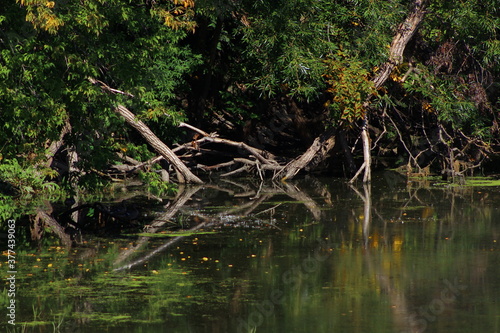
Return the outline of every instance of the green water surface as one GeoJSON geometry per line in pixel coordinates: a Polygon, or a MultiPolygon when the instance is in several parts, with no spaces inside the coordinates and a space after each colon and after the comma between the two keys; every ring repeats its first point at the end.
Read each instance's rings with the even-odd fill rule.
{"type": "MultiPolygon", "coordinates": [[[[500,187],[448,186],[406,181],[388,172],[378,176],[371,186],[348,186],[344,180],[307,178],[286,184],[260,184],[249,181],[200,187],[189,192],[189,197],[167,222],[156,228],[151,226],[180,199],[166,197],[162,203],[147,205],[147,217],[139,217],[138,228],[114,235],[84,233],[75,238],[75,244],[68,248],[47,226],[40,240],[32,240],[28,222],[19,221],[17,228],[20,246],[17,255],[16,293],[16,326],[7,324],[6,310],[1,311],[0,331],[13,332],[288,332],[412,332],[500,332],[500,187]]],[[[4,310],[8,300],[7,283],[0,300],[4,310]]],[[[0,270],[7,275],[6,258],[0,270]]]]}

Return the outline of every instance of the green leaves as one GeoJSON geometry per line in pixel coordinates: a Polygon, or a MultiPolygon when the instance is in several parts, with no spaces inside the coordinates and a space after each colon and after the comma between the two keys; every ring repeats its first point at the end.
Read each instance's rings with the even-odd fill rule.
{"type": "Polygon", "coordinates": [[[148,120],[174,122],[180,118],[173,106],[185,75],[199,62],[199,57],[193,55],[189,48],[178,43],[188,34],[183,30],[175,30],[157,20],[158,10],[183,11],[174,13],[175,19],[187,25],[191,22],[187,14],[195,4],[191,1],[169,0],[152,2],[148,1],[131,2],[122,0],[71,2],[50,2],[38,0],[22,0],[1,8],[0,69],[0,151],[5,158],[22,155],[34,154],[43,158],[48,145],[59,137],[65,122],[69,119],[73,131],[65,138],[65,144],[76,147],[83,170],[102,167],[111,161],[116,140],[127,135],[127,129],[111,110],[116,103],[124,103],[140,111],[145,110],[148,120]],[[113,88],[135,95],[134,99],[118,94],[108,94],[88,81],[87,77],[93,77],[113,88]]]}
{"type": "Polygon", "coordinates": [[[326,59],[327,70],[325,76],[328,87],[326,91],[331,97],[327,103],[331,111],[333,119],[337,118],[351,122],[361,119],[365,116],[366,109],[365,102],[370,95],[376,95],[374,83],[369,78],[369,72],[363,68],[364,64],[357,60],[347,57],[340,52],[336,57],[326,59]]]}
{"type": "Polygon", "coordinates": [[[423,33],[429,42],[434,43],[441,43],[451,39],[465,43],[474,51],[474,56],[490,66],[496,66],[496,71],[499,70],[498,66],[500,58],[498,50],[498,27],[500,24],[500,1],[496,0],[486,2],[478,0],[466,1],[451,2],[443,1],[431,2],[430,11],[433,15],[428,15],[427,19],[424,23],[423,28],[423,33]]]}
{"type": "Polygon", "coordinates": [[[29,165],[21,165],[16,158],[11,160],[4,160],[2,164],[0,164],[0,173],[2,176],[2,180],[14,187],[22,195],[30,195],[42,192],[46,195],[61,193],[60,187],[56,184],[52,182],[45,182],[45,176],[54,176],[54,171],[50,169],[37,169],[29,165]]]}
{"type": "Polygon", "coordinates": [[[317,97],[322,89],[322,82],[321,75],[323,68],[321,56],[329,51],[326,40],[322,38],[327,30],[326,22],[319,21],[316,16],[320,14],[319,8],[309,1],[288,1],[276,3],[267,2],[255,3],[249,16],[247,25],[242,26],[240,30],[243,40],[247,45],[244,54],[247,63],[251,85],[266,95],[270,95],[282,91],[298,97],[307,98],[317,97]]]}

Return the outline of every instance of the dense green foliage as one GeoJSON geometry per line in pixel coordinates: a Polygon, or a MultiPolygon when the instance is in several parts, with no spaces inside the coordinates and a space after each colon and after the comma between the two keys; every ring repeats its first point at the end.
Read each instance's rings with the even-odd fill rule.
{"type": "MultiPolygon", "coordinates": [[[[146,121],[162,139],[171,142],[179,133],[172,125],[184,118],[208,127],[216,114],[237,125],[230,128],[236,137],[248,121],[269,123],[270,106],[294,99],[310,122],[321,120],[326,127],[342,119],[353,123],[367,112],[363,103],[371,95],[371,123],[388,135],[377,141],[389,148],[401,139],[409,149],[397,155],[405,155],[418,145],[397,132],[428,138],[439,129],[447,131],[443,139],[430,138],[427,149],[435,154],[444,141],[449,149],[458,148],[466,156],[469,152],[463,150],[467,143],[474,142],[472,149],[491,152],[498,135],[497,112],[500,101],[499,76],[500,72],[499,1],[432,1],[422,25],[408,46],[403,61],[381,91],[375,92],[369,82],[388,57],[389,46],[397,28],[411,9],[412,1],[373,2],[368,0],[319,2],[314,0],[266,1],[174,0],[152,1],[94,0],[82,2],[66,2],[31,0],[7,1],[0,2],[0,162],[19,160],[18,165],[45,166],[49,144],[58,140],[65,125],[71,125],[71,130],[65,137],[65,148],[78,153],[78,169],[84,171],[101,170],[115,160],[117,151],[137,151],[134,147],[143,144],[112,111],[118,103],[124,104],[146,121]],[[115,89],[115,93],[104,92],[99,85],[115,89]],[[93,85],[88,78],[98,79],[98,85],[93,85]]],[[[318,128],[310,126],[308,136],[315,137],[319,134],[318,128]]],[[[145,152],[134,157],[140,160],[152,156],[145,152]]]]}
{"type": "Polygon", "coordinates": [[[182,85],[182,77],[197,61],[197,57],[178,43],[187,35],[185,31],[162,24],[159,17],[166,9],[162,7],[155,8],[148,2],[131,4],[125,1],[86,1],[83,5],[79,3],[56,4],[43,1],[24,1],[21,6],[5,0],[2,4],[2,44],[0,66],[1,123],[3,128],[0,132],[1,152],[4,159],[19,158],[36,160],[45,158],[45,150],[50,142],[58,139],[64,125],[68,120],[72,129],[66,140],[68,146],[74,146],[79,155],[80,169],[103,168],[113,157],[114,151],[128,143],[123,137],[128,133],[121,122],[111,110],[119,102],[138,110],[146,119],[166,119],[165,123],[174,123],[185,116],[177,111],[173,101],[176,95],[175,89],[182,85]],[[106,94],[89,82],[88,77],[95,78],[108,85],[134,96],[106,94]]]}

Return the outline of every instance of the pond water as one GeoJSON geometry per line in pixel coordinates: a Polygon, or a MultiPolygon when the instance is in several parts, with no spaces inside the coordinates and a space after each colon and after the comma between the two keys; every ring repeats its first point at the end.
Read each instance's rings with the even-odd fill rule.
{"type": "MultiPolygon", "coordinates": [[[[140,212],[133,228],[111,233],[86,233],[72,235],[76,243],[70,247],[46,227],[43,237],[17,249],[16,302],[16,327],[7,324],[3,314],[0,330],[8,332],[342,332],[500,332],[500,188],[438,185],[432,182],[409,182],[393,172],[379,175],[370,186],[357,185],[350,187],[344,180],[307,178],[287,183],[261,184],[256,181],[221,181],[209,185],[180,188],[176,198],[141,200],[135,203],[140,212]]],[[[31,239],[33,231],[19,220],[17,238],[31,239]]],[[[1,299],[3,310],[6,300],[5,291],[1,299]]],[[[7,271],[6,264],[2,262],[1,271],[7,271]]]]}

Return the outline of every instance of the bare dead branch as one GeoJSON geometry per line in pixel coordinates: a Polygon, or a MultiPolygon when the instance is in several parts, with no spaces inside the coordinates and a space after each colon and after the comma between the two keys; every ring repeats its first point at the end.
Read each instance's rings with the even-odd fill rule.
{"type": "Polygon", "coordinates": [[[274,159],[274,155],[266,151],[255,148],[243,142],[238,142],[226,139],[219,138],[217,134],[215,133],[208,134],[208,133],[191,125],[184,123],[180,123],[178,127],[185,127],[190,129],[204,136],[203,142],[208,142],[213,143],[222,144],[235,147],[247,151],[251,155],[252,155],[263,164],[272,164],[277,165],[278,163],[274,159]]]}
{"type": "Polygon", "coordinates": [[[168,161],[172,164],[177,171],[179,182],[184,183],[184,182],[191,183],[204,183],[195,175],[194,175],[172,150],[166,145],[140,120],[136,119],[135,115],[124,106],[120,104],[114,110],[125,119],[129,125],[136,129],[153,148],[168,161]]]}

